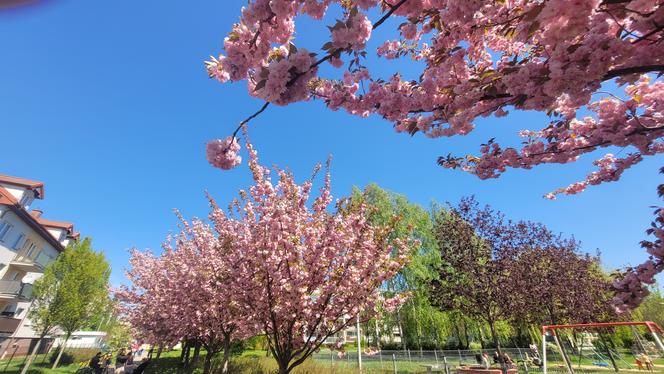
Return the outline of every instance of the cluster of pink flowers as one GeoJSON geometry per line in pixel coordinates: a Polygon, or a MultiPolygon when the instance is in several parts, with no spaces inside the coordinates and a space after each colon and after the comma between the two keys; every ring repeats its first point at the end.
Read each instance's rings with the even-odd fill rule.
{"type": "Polygon", "coordinates": [[[266,66],[261,67],[255,79],[248,82],[251,89],[252,95],[267,101],[280,105],[285,105],[289,103],[306,99],[308,96],[308,83],[316,74],[318,68],[312,66],[316,61],[315,57],[309,53],[306,49],[297,49],[293,46],[289,49],[283,48],[275,49],[269,62],[266,66]]]}
{"type": "Polygon", "coordinates": [[[332,38],[332,46],[338,49],[363,50],[371,35],[372,29],[372,23],[363,13],[356,11],[349,16],[345,22],[338,22],[335,26],[331,28],[332,38]]]}
{"type": "Polygon", "coordinates": [[[240,146],[237,140],[233,137],[230,136],[223,140],[217,139],[209,141],[206,146],[206,156],[209,163],[215,167],[227,170],[231,169],[239,165],[242,160],[238,153],[240,149],[240,146]]]}
{"type": "Polygon", "coordinates": [[[482,146],[480,158],[456,159],[452,158],[444,160],[446,167],[457,167],[462,166],[483,179],[497,177],[509,167],[516,168],[531,168],[536,165],[546,163],[567,163],[575,161],[583,154],[608,146],[634,147],[637,151],[624,158],[616,159],[610,154],[595,162],[600,170],[590,174],[584,182],[576,183],[555,193],[577,194],[589,185],[618,180],[624,170],[643,160],[644,156],[651,156],[664,151],[660,138],[664,133],[661,121],[664,115],[664,82],[651,83],[648,76],[643,76],[634,84],[626,87],[625,92],[629,99],[607,98],[591,103],[588,107],[596,116],[554,123],[540,131],[522,131],[520,135],[529,137],[529,141],[519,150],[512,148],[503,149],[496,143],[482,146]]]}
{"type": "Polygon", "coordinates": [[[618,180],[625,170],[641,160],[642,157],[640,153],[631,154],[623,158],[616,158],[613,154],[609,153],[600,159],[593,162],[600,169],[589,174],[584,181],[574,183],[568,186],[546,194],[545,197],[552,200],[555,199],[557,194],[564,194],[571,195],[579,193],[583,191],[590,185],[596,185],[605,182],[618,180]]]}
{"type": "Polygon", "coordinates": [[[377,50],[377,55],[389,59],[393,59],[397,58],[401,47],[401,42],[397,40],[388,40],[383,43],[377,50]]]}
{"type": "Polygon", "coordinates": [[[621,279],[615,281],[613,285],[618,292],[613,300],[616,310],[620,313],[625,313],[637,307],[650,293],[647,286],[655,284],[655,275],[664,270],[664,262],[651,260],[648,260],[634,268],[628,269],[621,279]]]}
{"type": "Polygon", "coordinates": [[[408,291],[403,293],[397,294],[390,298],[384,299],[381,306],[385,312],[390,313],[394,312],[398,309],[409,300],[413,296],[408,291]]]}

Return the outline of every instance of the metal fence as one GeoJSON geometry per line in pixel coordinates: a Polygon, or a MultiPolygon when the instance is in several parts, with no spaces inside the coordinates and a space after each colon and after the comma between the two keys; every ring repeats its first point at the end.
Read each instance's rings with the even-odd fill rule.
{"type": "MultiPolygon", "coordinates": [[[[425,372],[429,371],[447,373],[453,373],[458,366],[477,364],[475,357],[477,353],[487,352],[491,358],[495,350],[436,350],[432,351],[418,350],[384,350],[371,354],[361,353],[362,366],[365,371],[382,373],[387,372],[425,372]]],[[[344,356],[339,356],[337,352],[331,351],[321,351],[312,357],[321,364],[337,368],[355,368],[359,366],[357,351],[348,351],[344,356]]],[[[515,359],[522,359],[526,350],[516,348],[502,350],[515,359]]]]}
{"type": "MultiPolygon", "coordinates": [[[[457,368],[461,366],[477,365],[476,354],[487,352],[491,361],[496,349],[488,349],[478,350],[427,350],[384,350],[371,354],[362,353],[361,357],[363,372],[368,373],[444,373],[448,374],[455,373],[457,368]]],[[[344,356],[339,356],[337,352],[326,350],[322,350],[312,356],[319,364],[339,369],[357,369],[359,365],[357,351],[348,351],[344,356]]],[[[502,351],[510,356],[520,373],[541,373],[543,369],[528,362],[533,356],[528,348],[503,348],[502,351]]],[[[548,373],[567,373],[560,353],[551,349],[547,349],[548,373]]],[[[576,373],[583,373],[586,371],[580,368],[576,373]]]]}

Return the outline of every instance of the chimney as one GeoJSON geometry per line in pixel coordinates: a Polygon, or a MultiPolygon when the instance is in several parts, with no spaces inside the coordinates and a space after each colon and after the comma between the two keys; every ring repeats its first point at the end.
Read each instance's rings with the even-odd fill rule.
{"type": "Polygon", "coordinates": [[[43,211],[42,210],[34,209],[30,211],[30,213],[35,219],[39,219],[43,213],[43,211]]]}

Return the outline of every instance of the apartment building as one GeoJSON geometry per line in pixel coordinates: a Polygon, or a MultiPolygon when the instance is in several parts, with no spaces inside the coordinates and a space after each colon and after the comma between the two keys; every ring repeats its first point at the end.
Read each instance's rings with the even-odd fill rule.
{"type": "Polygon", "coordinates": [[[31,209],[32,204],[37,200],[44,199],[44,183],[16,177],[0,175],[0,354],[8,352],[15,354],[25,354],[38,337],[33,329],[27,314],[31,304],[31,294],[34,281],[41,277],[45,267],[56,259],[70,241],[78,239],[78,235],[72,223],[43,219],[41,210],[31,209]]]}

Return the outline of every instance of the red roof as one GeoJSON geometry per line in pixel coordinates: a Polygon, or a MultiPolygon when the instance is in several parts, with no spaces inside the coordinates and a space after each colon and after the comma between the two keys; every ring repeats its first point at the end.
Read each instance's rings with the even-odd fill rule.
{"type": "Polygon", "coordinates": [[[22,218],[27,224],[45,240],[55,248],[60,251],[65,250],[61,243],[57,240],[47,231],[45,227],[38,222],[32,215],[21,206],[11,194],[4,187],[0,186],[0,204],[7,206],[18,216],[22,218]]]}
{"type": "Polygon", "coordinates": [[[0,183],[8,184],[23,187],[32,190],[36,192],[36,198],[40,199],[44,199],[44,183],[39,181],[35,181],[17,177],[2,175],[0,175],[0,183]]]}
{"type": "Polygon", "coordinates": [[[73,229],[73,223],[57,221],[43,219],[38,217],[37,221],[41,224],[45,226],[50,227],[65,229],[70,230],[68,229],[73,229]]]}
{"type": "Polygon", "coordinates": [[[43,226],[55,228],[67,230],[67,236],[74,239],[78,239],[80,235],[79,233],[74,231],[74,224],[68,222],[48,220],[40,218],[37,218],[37,221],[43,226]]]}
{"type": "MultiPolygon", "coordinates": [[[[45,227],[51,227],[66,230],[68,238],[79,239],[80,233],[74,231],[74,224],[67,222],[47,220],[40,218],[42,211],[37,211],[33,214],[24,209],[10,192],[0,185],[0,205],[8,206],[12,211],[20,217],[48,242],[60,251],[64,250],[62,244],[47,231],[45,227]]],[[[14,185],[30,189],[36,192],[36,197],[41,199],[44,195],[44,185],[42,182],[34,181],[16,177],[0,175],[0,183],[14,185]]]]}

